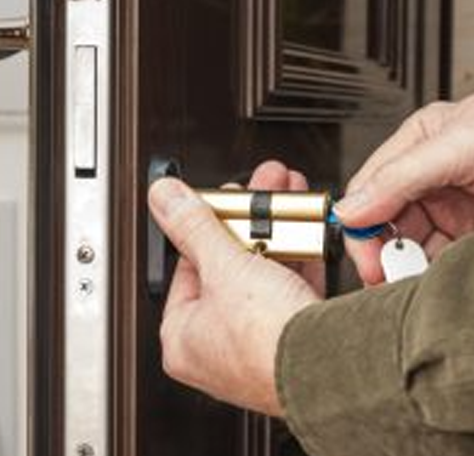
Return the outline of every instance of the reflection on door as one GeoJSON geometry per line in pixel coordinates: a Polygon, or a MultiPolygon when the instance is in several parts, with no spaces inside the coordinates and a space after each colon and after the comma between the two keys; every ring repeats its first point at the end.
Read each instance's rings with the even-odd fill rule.
{"type": "Polygon", "coordinates": [[[422,12],[416,8],[415,2],[384,0],[364,0],[321,2],[316,3],[306,0],[245,0],[240,7],[239,40],[242,44],[239,64],[242,69],[242,112],[246,118],[291,121],[334,121],[351,118],[370,120],[400,116],[415,104],[414,75],[416,60],[411,57],[418,45],[417,36],[409,25],[415,23],[422,12]]]}

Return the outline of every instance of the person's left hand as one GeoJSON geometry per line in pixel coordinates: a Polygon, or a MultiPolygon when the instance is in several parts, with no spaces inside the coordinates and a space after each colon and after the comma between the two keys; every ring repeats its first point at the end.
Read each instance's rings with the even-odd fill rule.
{"type": "Polygon", "coordinates": [[[166,304],[160,332],[163,349],[163,368],[172,377],[227,402],[271,415],[280,416],[281,410],[276,391],[274,366],[278,341],[287,322],[304,307],[321,299],[314,289],[299,275],[288,267],[248,252],[232,237],[205,202],[185,184],[175,179],[167,178],[154,183],[149,192],[149,204],[155,219],[182,255],[176,270],[166,304]]]}

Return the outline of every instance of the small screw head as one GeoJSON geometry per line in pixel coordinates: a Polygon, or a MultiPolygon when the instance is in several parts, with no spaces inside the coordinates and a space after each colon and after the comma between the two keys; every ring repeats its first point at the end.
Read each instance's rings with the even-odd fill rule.
{"type": "Polygon", "coordinates": [[[76,451],[77,456],[95,456],[95,451],[91,444],[86,443],[82,443],[77,446],[76,451]]]}
{"type": "Polygon", "coordinates": [[[93,291],[94,287],[92,280],[88,279],[80,279],[78,289],[80,294],[85,297],[91,295],[93,291]]]}
{"type": "Polygon", "coordinates": [[[89,264],[93,262],[95,258],[95,252],[93,248],[89,245],[85,244],[80,246],[77,252],[77,258],[79,262],[85,264],[89,264]]]}

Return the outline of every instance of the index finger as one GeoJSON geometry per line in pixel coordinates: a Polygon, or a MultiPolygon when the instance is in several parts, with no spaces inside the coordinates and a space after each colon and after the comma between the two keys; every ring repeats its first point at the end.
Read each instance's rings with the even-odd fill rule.
{"type": "Polygon", "coordinates": [[[453,103],[447,102],[436,102],[418,111],[407,119],[402,124],[367,160],[360,170],[353,177],[349,183],[348,188],[349,191],[356,191],[367,183],[377,171],[381,167],[400,156],[408,152],[414,147],[423,141],[428,139],[441,129],[445,121],[447,114],[453,109],[453,103]]]}

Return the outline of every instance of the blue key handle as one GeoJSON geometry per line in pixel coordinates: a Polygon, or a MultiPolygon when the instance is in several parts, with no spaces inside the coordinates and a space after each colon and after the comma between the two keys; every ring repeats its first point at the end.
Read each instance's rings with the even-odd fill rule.
{"type": "Polygon", "coordinates": [[[380,224],[367,227],[354,228],[345,226],[341,223],[337,216],[331,208],[329,211],[327,219],[327,223],[331,225],[337,225],[341,227],[344,233],[349,237],[353,239],[360,240],[368,240],[380,236],[384,232],[386,225],[384,224],[380,224]]]}

